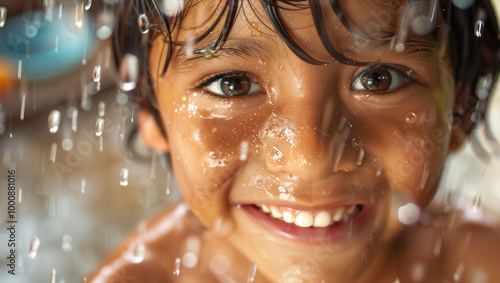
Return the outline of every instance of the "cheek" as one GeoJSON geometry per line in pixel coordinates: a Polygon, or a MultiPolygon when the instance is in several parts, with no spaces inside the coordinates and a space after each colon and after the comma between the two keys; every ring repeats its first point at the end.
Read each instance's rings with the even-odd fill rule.
{"type": "Polygon", "coordinates": [[[449,123],[445,116],[449,103],[444,103],[439,89],[432,94],[428,94],[405,96],[406,103],[402,104],[397,107],[387,108],[366,107],[360,106],[352,111],[356,115],[352,117],[354,134],[362,140],[368,155],[373,159],[381,160],[385,176],[392,191],[408,195],[417,202],[422,201],[425,195],[432,194],[437,187],[443,163],[447,154],[450,135],[449,123]]]}

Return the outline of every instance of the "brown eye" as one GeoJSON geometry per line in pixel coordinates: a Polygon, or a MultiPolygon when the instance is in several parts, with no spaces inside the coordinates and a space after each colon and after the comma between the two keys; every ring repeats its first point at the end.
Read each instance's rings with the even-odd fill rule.
{"type": "Polygon", "coordinates": [[[391,90],[396,88],[402,85],[406,81],[406,77],[399,72],[387,68],[377,67],[378,68],[373,68],[363,72],[355,79],[352,85],[352,89],[360,91],[381,92],[391,90]]]}
{"type": "Polygon", "coordinates": [[[241,75],[237,74],[233,75],[231,74],[223,75],[216,75],[216,78],[212,79],[208,79],[208,82],[203,83],[202,86],[207,91],[213,95],[223,97],[232,97],[243,96],[264,91],[261,85],[255,82],[249,77],[245,75],[241,75]]]}
{"type": "Polygon", "coordinates": [[[248,93],[251,87],[251,81],[248,77],[240,76],[230,76],[221,79],[220,84],[221,89],[225,96],[237,96],[244,95],[248,93]]]}

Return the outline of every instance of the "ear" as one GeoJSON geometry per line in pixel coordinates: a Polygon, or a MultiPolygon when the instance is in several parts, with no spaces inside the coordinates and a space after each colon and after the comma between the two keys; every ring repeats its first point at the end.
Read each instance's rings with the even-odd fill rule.
{"type": "Polygon", "coordinates": [[[163,133],[161,129],[153,115],[149,110],[144,107],[140,107],[138,115],[138,123],[140,135],[142,140],[145,145],[154,150],[160,152],[169,152],[169,146],[167,138],[163,133]]]}

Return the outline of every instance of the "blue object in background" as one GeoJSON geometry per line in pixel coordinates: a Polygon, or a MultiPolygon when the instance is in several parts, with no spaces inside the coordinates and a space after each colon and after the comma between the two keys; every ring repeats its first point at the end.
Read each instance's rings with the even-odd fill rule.
{"type": "Polygon", "coordinates": [[[83,24],[79,27],[75,25],[70,13],[64,13],[63,17],[59,18],[57,14],[51,15],[47,15],[47,11],[33,11],[8,19],[4,27],[0,28],[0,59],[4,59],[9,61],[16,70],[19,64],[19,60],[22,60],[22,71],[21,75],[23,79],[46,79],[56,77],[79,67],[86,56],[91,52],[94,45],[95,38],[93,32],[92,23],[88,17],[83,18],[83,24]]]}

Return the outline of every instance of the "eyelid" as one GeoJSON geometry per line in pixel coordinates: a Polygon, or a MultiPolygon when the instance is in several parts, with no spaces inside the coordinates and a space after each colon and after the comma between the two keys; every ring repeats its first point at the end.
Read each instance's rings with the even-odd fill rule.
{"type": "Polygon", "coordinates": [[[200,89],[207,86],[216,81],[227,76],[245,76],[251,79],[252,81],[253,82],[258,83],[259,80],[255,80],[256,76],[251,73],[244,71],[236,70],[238,71],[226,71],[213,74],[210,75],[205,77],[194,85],[195,87],[200,89]]]}

